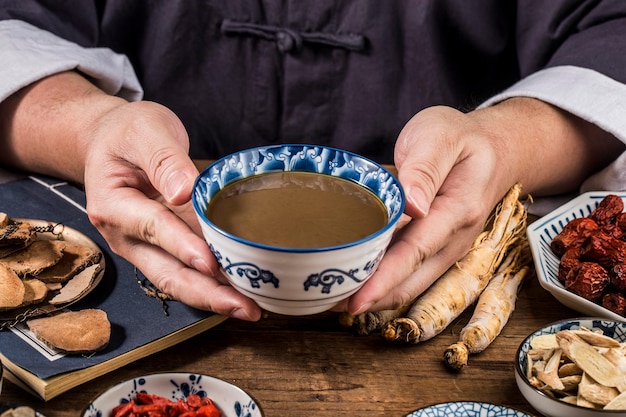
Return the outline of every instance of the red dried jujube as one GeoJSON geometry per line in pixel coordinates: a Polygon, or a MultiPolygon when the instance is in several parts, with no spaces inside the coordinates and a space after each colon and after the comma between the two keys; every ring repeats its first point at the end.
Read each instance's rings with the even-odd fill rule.
{"type": "Polygon", "coordinates": [[[617,216],[624,211],[624,203],[621,197],[613,194],[609,194],[603,198],[596,208],[592,211],[588,217],[594,220],[599,225],[612,224],[617,216]]]}
{"type": "Polygon", "coordinates": [[[594,301],[599,301],[610,283],[609,273],[602,266],[594,262],[582,262],[578,267],[571,270],[568,274],[565,281],[565,288],[589,300],[594,301]]]}
{"type": "Polygon", "coordinates": [[[580,218],[574,219],[567,223],[559,234],[553,238],[550,245],[553,252],[560,257],[569,249],[573,247],[579,247],[583,246],[589,236],[593,233],[600,229],[599,228],[598,224],[590,218],[584,217],[580,218]]]}
{"type": "Polygon", "coordinates": [[[560,259],[558,271],[558,278],[568,290],[605,307],[609,310],[626,317],[626,216],[623,199],[616,195],[610,194],[605,197],[587,217],[574,219],[566,224],[563,229],[550,244],[552,250],[560,259]]]}
{"type": "Polygon", "coordinates": [[[608,292],[603,296],[601,305],[611,311],[617,314],[622,316],[626,316],[626,297],[624,294],[616,292],[608,292]]]}

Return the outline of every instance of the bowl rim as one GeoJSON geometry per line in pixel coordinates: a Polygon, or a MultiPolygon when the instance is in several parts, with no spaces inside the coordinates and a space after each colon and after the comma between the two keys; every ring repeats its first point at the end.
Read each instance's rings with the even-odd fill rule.
{"type": "Polygon", "coordinates": [[[92,397],[86,405],[84,406],[80,415],[82,417],[89,411],[89,407],[99,398],[118,386],[140,378],[160,376],[170,376],[174,377],[183,375],[187,376],[191,374],[227,384],[246,395],[254,402],[259,411],[261,417],[266,417],[262,407],[255,397],[246,390],[222,378],[207,374],[189,371],[154,371],[156,372],[145,373],[135,376],[126,378],[118,381],[112,384],[92,397]]]}
{"type": "MultiPolygon", "coordinates": [[[[199,220],[208,226],[212,230],[227,238],[244,245],[267,250],[290,253],[315,253],[333,251],[357,246],[363,243],[372,241],[386,234],[390,229],[394,229],[403,215],[406,204],[406,196],[402,185],[397,177],[380,163],[354,152],[330,146],[307,143],[282,143],[278,144],[257,146],[236,151],[217,159],[204,168],[199,174],[194,182],[191,199],[194,210],[199,220]],[[357,240],[338,245],[310,248],[292,248],[268,245],[241,238],[222,229],[209,220],[200,208],[197,200],[195,191],[199,183],[211,169],[236,155],[268,149],[288,148],[286,147],[309,148],[320,148],[349,155],[362,160],[375,167],[389,176],[398,187],[401,205],[397,213],[388,219],[387,224],[373,233],[357,240]]],[[[349,179],[345,179],[361,186],[366,187],[349,179]]],[[[329,174],[318,173],[323,176],[329,174]]]]}
{"type": "MultiPolygon", "coordinates": [[[[603,317],[581,316],[579,317],[570,318],[554,321],[534,330],[523,339],[516,350],[515,363],[514,368],[516,374],[523,383],[535,393],[544,398],[556,404],[562,405],[572,410],[602,412],[600,413],[611,415],[624,415],[625,410],[607,410],[590,408],[568,403],[551,397],[530,384],[526,375],[525,370],[521,370],[521,365],[520,356],[522,352],[522,347],[539,332],[549,327],[575,321],[598,321],[611,322],[626,326],[626,321],[616,320],[603,317]]],[[[522,394],[531,405],[533,405],[523,393],[522,394]]]]}
{"type": "Polygon", "coordinates": [[[509,410],[517,413],[521,413],[521,415],[531,417],[535,417],[535,414],[529,412],[521,409],[500,404],[498,404],[488,401],[464,400],[460,400],[456,401],[445,401],[427,404],[408,413],[405,417],[412,417],[417,413],[421,411],[425,411],[431,409],[442,406],[456,404],[474,404],[482,406],[487,406],[496,407],[505,410],[509,410]]]}

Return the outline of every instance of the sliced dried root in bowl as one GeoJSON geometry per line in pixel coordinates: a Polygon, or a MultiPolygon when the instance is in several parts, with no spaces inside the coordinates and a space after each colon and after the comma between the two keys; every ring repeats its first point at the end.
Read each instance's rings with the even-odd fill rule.
{"type": "Polygon", "coordinates": [[[621,343],[605,335],[584,328],[577,330],[563,330],[553,334],[537,336],[531,342],[531,348],[528,353],[528,361],[527,378],[531,384],[548,395],[566,402],[589,408],[608,409],[626,409],[626,343],[621,343]]]}

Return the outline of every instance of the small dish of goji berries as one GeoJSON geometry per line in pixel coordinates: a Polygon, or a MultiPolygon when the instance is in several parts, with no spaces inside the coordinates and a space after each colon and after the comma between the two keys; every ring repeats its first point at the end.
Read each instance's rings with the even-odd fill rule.
{"type": "Polygon", "coordinates": [[[220,379],[205,375],[189,373],[157,373],[138,377],[119,383],[98,396],[89,404],[83,413],[81,417],[153,417],[157,416],[172,417],[181,416],[212,417],[238,417],[242,416],[257,417],[263,417],[263,413],[254,399],[240,388],[220,379]]]}
{"type": "Polygon", "coordinates": [[[548,291],[562,304],[576,311],[587,315],[625,321],[626,314],[626,192],[606,191],[597,191],[584,193],[529,225],[527,229],[527,234],[535,265],[536,272],[541,286],[548,291]]]}

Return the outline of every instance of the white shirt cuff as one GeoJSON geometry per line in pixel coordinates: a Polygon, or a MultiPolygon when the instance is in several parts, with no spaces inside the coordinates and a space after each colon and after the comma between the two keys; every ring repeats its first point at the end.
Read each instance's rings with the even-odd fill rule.
{"type": "MultiPolygon", "coordinates": [[[[626,118],[623,114],[626,110],[626,85],[591,69],[571,66],[560,66],[542,70],[527,77],[479,106],[486,107],[512,97],[532,97],[554,105],[592,123],[613,135],[626,144],[626,118]]],[[[611,191],[626,190],[626,152],[620,155],[609,165],[589,178],[581,185],[580,192],[604,190],[611,191]]],[[[539,215],[547,213],[564,201],[556,199],[536,199],[531,211],[539,215]]]]}
{"type": "Polygon", "coordinates": [[[11,65],[0,65],[0,102],[25,86],[54,74],[71,70],[77,70],[89,77],[91,82],[107,93],[119,96],[130,101],[141,100],[143,91],[130,62],[126,56],[116,53],[108,48],[86,48],[19,20],[0,21],[0,61],[11,65]]]}
{"type": "Polygon", "coordinates": [[[586,68],[570,66],[559,66],[545,69],[537,72],[521,80],[509,88],[486,101],[479,107],[486,107],[509,98],[522,96],[535,98],[554,105],[596,125],[617,137],[622,142],[626,143],[626,119],[623,113],[626,108],[626,85],[612,79],[598,72],[586,68]]]}

